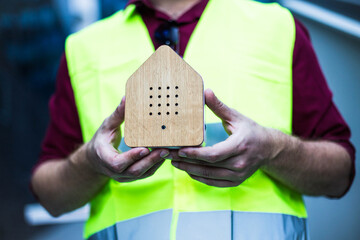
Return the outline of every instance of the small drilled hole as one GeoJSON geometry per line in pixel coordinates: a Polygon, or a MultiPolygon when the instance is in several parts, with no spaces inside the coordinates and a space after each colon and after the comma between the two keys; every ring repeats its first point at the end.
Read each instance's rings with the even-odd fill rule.
{"type": "Polygon", "coordinates": [[[152,113],[152,112],[150,112],[149,114],[151,117],[152,113]]]}
{"type": "Polygon", "coordinates": [[[178,115],[178,112],[175,112],[176,115],[178,115]]]}
{"type": "Polygon", "coordinates": [[[158,95],[158,98],[161,98],[161,95],[158,95]]]}
{"type": "Polygon", "coordinates": [[[168,108],[170,105],[168,102],[167,104],[168,108]]]}
{"type": "Polygon", "coordinates": [[[175,103],[175,106],[178,106],[178,103],[175,103]]]}
{"type": "Polygon", "coordinates": [[[166,129],[166,126],[164,125],[163,124],[161,128],[164,130],[166,129]]]}
{"type": "Polygon", "coordinates": [[[150,86],[150,90],[153,90],[152,86],[151,88],[150,86]]]}
{"type": "Polygon", "coordinates": [[[161,115],[161,112],[158,112],[158,115],[161,115]]]}
{"type": "Polygon", "coordinates": [[[151,96],[150,94],[150,98],[153,98],[152,94],[151,96]]]}
{"type": "Polygon", "coordinates": [[[161,90],[161,87],[158,87],[158,90],[161,90]]]}
{"type": "Polygon", "coordinates": [[[176,86],[175,89],[178,89],[180,87],[176,86]]]}
{"type": "Polygon", "coordinates": [[[161,104],[158,104],[158,107],[161,107],[161,104]]]}
{"type": "Polygon", "coordinates": [[[168,85],[167,87],[168,91],[170,88],[168,85]]]}
{"type": "Polygon", "coordinates": [[[167,115],[171,114],[169,113],[171,112],[167,112],[167,115]]]}
{"type": "Polygon", "coordinates": [[[154,105],[150,104],[149,106],[152,107],[154,105]]]}
{"type": "Polygon", "coordinates": [[[175,95],[176,98],[178,98],[178,95],[175,95]]]}
{"type": "Polygon", "coordinates": [[[167,98],[171,97],[169,96],[171,95],[167,95],[167,98]]]}

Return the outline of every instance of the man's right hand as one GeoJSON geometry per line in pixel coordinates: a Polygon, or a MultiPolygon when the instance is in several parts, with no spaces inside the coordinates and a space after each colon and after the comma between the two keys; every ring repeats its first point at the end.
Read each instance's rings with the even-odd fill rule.
{"type": "Polygon", "coordinates": [[[124,122],[125,99],[123,99],[112,115],[106,118],[93,137],[91,141],[85,144],[68,157],[63,159],[55,159],[47,161],[40,165],[33,174],[32,179],[32,188],[42,204],[54,217],[81,207],[88,202],[99,193],[109,179],[111,178],[119,182],[128,182],[133,181],[151,176],[160,166],[164,162],[164,158],[170,153],[165,149],[157,149],[151,152],[146,148],[135,148],[123,153],[118,152],[117,148],[121,139],[120,125],[124,122]]]}
{"type": "Polygon", "coordinates": [[[149,177],[154,174],[157,169],[161,166],[164,161],[166,156],[169,155],[169,151],[165,149],[157,149],[151,152],[146,148],[134,148],[121,154],[117,149],[121,140],[121,132],[120,125],[124,122],[125,102],[125,98],[123,98],[120,104],[112,114],[107,118],[104,121],[95,134],[91,141],[86,144],[86,160],[93,171],[99,174],[107,176],[119,182],[128,182],[149,177]]]}

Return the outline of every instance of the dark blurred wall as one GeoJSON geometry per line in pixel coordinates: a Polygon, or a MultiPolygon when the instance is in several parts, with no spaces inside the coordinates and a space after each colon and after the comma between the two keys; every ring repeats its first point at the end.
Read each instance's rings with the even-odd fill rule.
{"type": "Polygon", "coordinates": [[[360,39],[350,36],[308,19],[298,16],[298,17],[306,26],[310,32],[313,44],[319,59],[320,63],[334,96],[334,100],[337,106],[350,127],[352,132],[352,141],[357,151],[356,169],[357,175],[356,174],[351,190],[340,200],[333,199],[306,197],[306,201],[309,217],[309,221],[310,231],[312,239],[343,240],[351,240],[360,239],[360,180],[359,176],[360,172],[359,158],[360,144],[360,110],[359,106],[360,100],[360,69],[360,39]]]}
{"type": "Polygon", "coordinates": [[[0,210],[1,214],[0,223],[0,239],[24,239],[32,230],[24,224],[22,213],[24,204],[34,200],[28,189],[28,182],[31,169],[37,158],[41,140],[48,122],[47,109],[47,101],[54,88],[54,81],[59,58],[63,50],[65,36],[61,29],[51,2],[47,0],[40,0],[24,1],[1,1],[0,6],[0,110],[0,149],[1,157],[0,180],[1,195],[0,210]]]}
{"type": "MultiPolygon", "coordinates": [[[[56,74],[60,58],[64,50],[64,41],[68,33],[64,24],[64,18],[71,17],[70,13],[62,15],[60,9],[66,10],[67,0],[60,1],[61,6],[57,5],[54,0],[16,0],[8,1],[0,0],[0,157],[1,161],[0,174],[0,239],[27,239],[35,232],[43,229],[45,227],[28,227],[23,220],[23,208],[25,204],[36,201],[30,192],[28,187],[31,169],[37,160],[41,144],[49,119],[47,106],[49,97],[54,91],[56,74]]],[[[107,16],[124,6],[126,1],[106,0],[99,0],[100,11],[102,16],[107,16]]]]}

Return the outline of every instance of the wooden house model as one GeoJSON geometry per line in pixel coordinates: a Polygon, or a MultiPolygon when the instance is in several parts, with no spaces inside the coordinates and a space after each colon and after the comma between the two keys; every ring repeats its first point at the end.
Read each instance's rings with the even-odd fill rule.
{"type": "Polygon", "coordinates": [[[173,147],[196,146],[201,145],[204,139],[204,92],[203,81],[200,75],[176,53],[169,46],[161,46],[142,64],[128,80],[126,84],[125,127],[124,139],[127,146],[131,147],[173,147]]]}

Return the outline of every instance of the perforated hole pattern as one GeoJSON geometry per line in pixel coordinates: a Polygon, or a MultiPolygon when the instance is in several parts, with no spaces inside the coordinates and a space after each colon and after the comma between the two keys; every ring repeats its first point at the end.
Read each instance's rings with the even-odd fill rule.
{"type": "MultiPolygon", "coordinates": [[[[172,88],[170,86],[166,86],[166,89],[161,87],[162,86],[159,86],[157,87],[158,91],[154,90],[154,87],[150,87],[150,92],[149,96],[150,100],[150,104],[149,105],[151,109],[154,105],[155,104],[157,104],[158,107],[161,107],[161,103],[156,103],[156,100],[153,100],[153,95],[156,95],[156,93],[159,100],[160,101],[162,94],[166,95],[167,100],[170,100],[171,96],[168,91],[172,88]],[[162,90],[160,89],[164,89],[163,92],[158,92],[162,90]]],[[[168,109],[164,109],[166,115],[170,115],[171,113],[168,109]]],[[[159,116],[161,116],[162,112],[162,109],[158,109],[160,110],[157,114],[159,116]]],[[[178,99],[179,98],[179,94],[177,93],[174,95],[173,96],[178,99]]],[[[165,106],[170,107],[170,103],[168,101],[165,106]]],[[[166,129],[166,125],[162,125],[162,130],[166,129]]],[[[150,117],[155,115],[151,112],[149,112],[150,117]]],[[[174,89],[177,90],[179,89],[179,86],[175,86],[174,89]]],[[[177,111],[174,112],[175,115],[179,115],[179,112],[177,111]]],[[[176,107],[179,105],[176,101],[175,105],[176,107]]]]}

